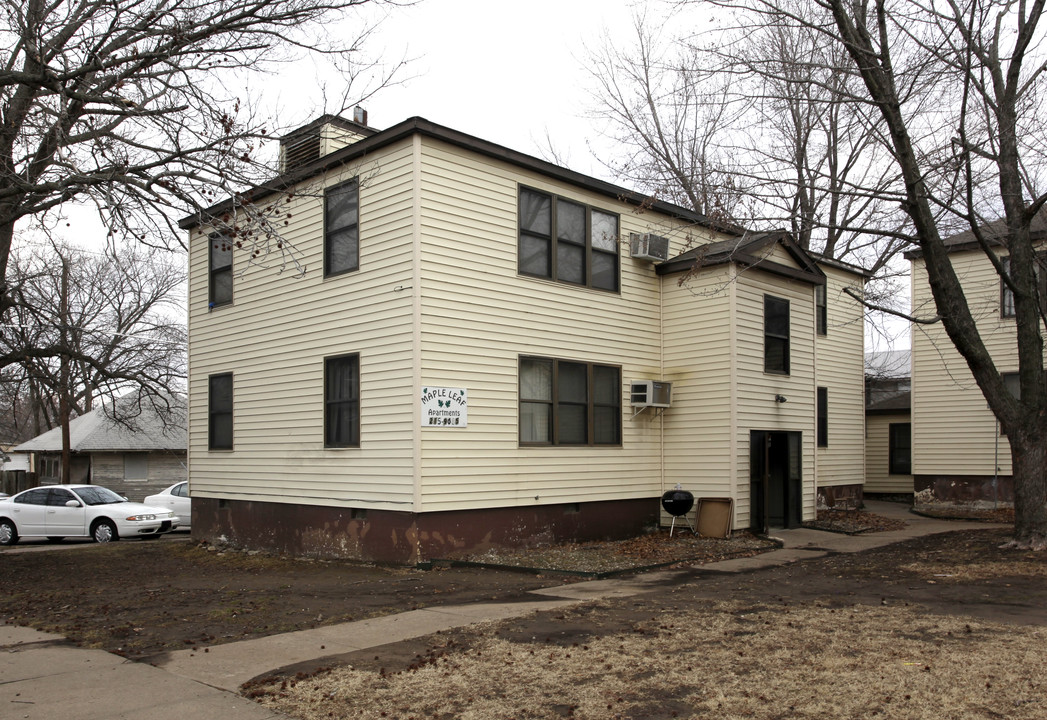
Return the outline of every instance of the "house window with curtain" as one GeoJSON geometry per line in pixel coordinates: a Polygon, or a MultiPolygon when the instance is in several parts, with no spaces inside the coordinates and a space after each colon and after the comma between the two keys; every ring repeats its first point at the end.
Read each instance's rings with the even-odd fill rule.
{"type": "Polygon", "coordinates": [[[521,445],[621,445],[621,372],[619,367],[536,357],[521,357],[519,363],[519,440],[521,445]]]}
{"type": "Polygon", "coordinates": [[[355,179],[325,189],[324,204],[324,273],[325,277],[353,271],[359,269],[359,181],[355,179]]]}
{"type": "Polygon", "coordinates": [[[212,308],[232,303],[233,289],[232,265],[233,261],[233,246],[232,241],[222,234],[214,234],[209,237],[209,307],[212,308]]]}
{"type": "Polygon", "coordinates": [[[519,219],[518,270],[519,274],[550,279],[560,282],[615,292],[619,290],[619,216],[549,194],[521,187],[519,193],[519,219]]]}
{"type": "Polygon", "coordinates": [[[769,295],[764,295],[764,330],[765,372],[788,375],[790,371],[790,314],[789,301],[769,295]]]}
{"type": "Polygon", "coordinates": [[[124,453],[124,479],[130,481],[144,481],[148,480],[148,470],[149,466],[147,453],[141,452],[137,453],[124,453]]]}
{"type": "Polygon", "coordinates": [[[325,447],[360,447],[360,397],[359,356],[355,354],[325,359],[325,447]]]}
{"type": "Polygon", "coordinates": [[[225,373],[209,376],[208,395],[208,447],[212,450],[231,450],[233,446],[233,373],[225,373]]]}

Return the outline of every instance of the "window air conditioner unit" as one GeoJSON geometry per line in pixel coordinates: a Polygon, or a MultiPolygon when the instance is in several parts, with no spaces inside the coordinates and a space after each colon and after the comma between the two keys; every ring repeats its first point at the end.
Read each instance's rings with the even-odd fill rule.
{"type": "Polygon", "coordinates": [[[642,234],[631,233],[630,238],[630,253],[632,258],[656,261],[664,261],[668,259],[669,253],[669,238],[646,233],[642,234]]]}
{"type": "Polygon", "coordinates": [[[670,407],[672,382],[649,380],[643,381],[632,381],[630,389],[630,404],[635,407],[648,407],[665,408],[670,407]]]}

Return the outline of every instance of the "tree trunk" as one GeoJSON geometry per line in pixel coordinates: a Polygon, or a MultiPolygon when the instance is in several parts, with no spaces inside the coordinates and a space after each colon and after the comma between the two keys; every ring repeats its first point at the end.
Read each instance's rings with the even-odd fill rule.
{"type": "Polygon", "coordinates": [[[1043,422],[1038,422],[1033,433],[1018,432],[1015,437],[1010,437],[1015,501],[1015,539],[1008,545],[1015,547],[1040,550],[1047,549],[1047,441],[1047,428],[1043,422]]]}

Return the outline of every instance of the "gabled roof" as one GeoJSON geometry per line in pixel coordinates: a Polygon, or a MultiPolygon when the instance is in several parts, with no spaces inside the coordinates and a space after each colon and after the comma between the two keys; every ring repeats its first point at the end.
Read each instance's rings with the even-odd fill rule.
{"type": "MultiPolygon", "coordinates": [[[[296,168],[242,193],[257,200],[274,193],[283,191],[329,170],[354,161],[385,147],[417,134],[437,139],[481,155],[499,160],[596,193],[646,209],[652,209],[724,233],[741,235],[744,231],[736,225],[717,221],[686,208],[652,198],[646,195],[591,177],[482,139],[437,124],[420,117],[412,117],[402,122],[296,168]]],[[[207,209],[206,214],[195,214],[179,220],[179,228],[191,229],[206,221],[207,216],[213,216],[233,208],[233,200],[226,200],[207,209]]],[[[323,117],[308,126],[321,122],[323,117]]]]}
{"type": "MultiPolygon", "coordinates": [[[[981,249],[973,230],[966,230],[947,237],[942,242],[950,252],[955,252],[981,249]]],[[[1007,234],[1006,219],[1000,219],[986,224],[981,227],[981,233],[991,247],[1004,247],[1003,237],[1007,234]]],[[[1040,211],[1032,220],[1030,224],[1030,236],[1034,243],[1047,239],[1047,209],[1040,211]]],[[[922,257],[924,253],[920,247],[904,252],[905,259],[912,259],[922,257]]]]}
{"type": "Polygon", "coordinates": [[[656,273],[662,275],[691,270],[697,266],[702,268],[731,263],[753,268],[818,285],[824,284],[826,280],[824,272],[819,268],[815,259],[796,243],[789,232],[781,230],[759,233],[747,233],[739,237],[698,246],[657,266],[656,273]],[[771,260],[770,251],[775,244],[783,247],[797,264],[799,269],[771,260]]]}
{"type": "MultiPolygon", "coordinates": [[[[107,452],[185,451],[187,446],[187,411],[185,398],[180,396],[168,398],[171,410],[163,418],[148,400],[139,403],[136,393],[117,399],[117,415],[123,422],[116,420],[102,406],[70,421],[70,450],[74,452],[107,452]]],[[[33,452],[60,452],[62,448],[62,428],[58,427],[15,447],[14,451],[33,452]]]]}

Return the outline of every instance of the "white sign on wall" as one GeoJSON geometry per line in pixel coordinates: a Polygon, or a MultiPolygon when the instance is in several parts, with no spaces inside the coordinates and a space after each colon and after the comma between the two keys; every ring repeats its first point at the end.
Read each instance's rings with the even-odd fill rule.
{"type": "Polygon", "coordinates": [[[420,398],[420,422],[423,427],[440,427],[461,428],[467,426],[467,390],[462,388],[422,387],[420,398]]]}

